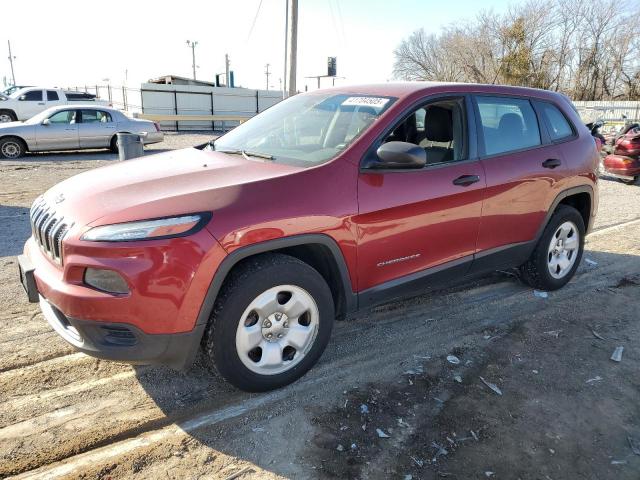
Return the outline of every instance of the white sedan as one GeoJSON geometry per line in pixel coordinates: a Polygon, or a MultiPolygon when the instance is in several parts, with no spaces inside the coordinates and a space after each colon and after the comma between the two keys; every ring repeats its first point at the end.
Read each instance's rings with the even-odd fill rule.
{"type": "Polygon", "coordinates": [[[108,148],[115,152],[118,151],[116,134],[120,132],[137,134],[141,136],[145,145],[163,141],[163,135],[158,124],[147,120],[129,118],[121,112],[112,108],[93,105],[65,105],[48,109],[23,122],[0,123],[0,158],[16,159],[28,152],[70,150],[108,148]]]}

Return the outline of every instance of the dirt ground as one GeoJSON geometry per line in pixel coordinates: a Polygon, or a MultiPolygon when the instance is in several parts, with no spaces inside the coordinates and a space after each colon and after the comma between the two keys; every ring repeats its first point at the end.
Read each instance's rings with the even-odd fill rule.
{"type": "MultiPolygon", "coordinates": [[[[18,282],[16,258],[29,234],[28,208],[38,194],[64,178],[115,160],[111,153],[96,152],[44,155],[0,163],[0,283],[0,476],[21,478],[146,479],[396,478],[401,479],[640,479],[640,299],[640,187],[628,186],[606,176],[602,178],[600,208],[594,232],[588,237],[584,259],[575,278],[564,288],[541,299],[511,271],[497,272],[487,278],[378,307],[336,324],[329,347],[316,367],[295,384],[263,395],[236,391],[198,362],[185,374],[158,367],[138,367],[97,360],[74,351],[49,328],[36,306],[28,304],[18,282]],[[617,346],[625,347],[620,363],[609,359],[617,346]]],[[[209,134],[171,134],[156,151],[203,143],[209,134]]]]}

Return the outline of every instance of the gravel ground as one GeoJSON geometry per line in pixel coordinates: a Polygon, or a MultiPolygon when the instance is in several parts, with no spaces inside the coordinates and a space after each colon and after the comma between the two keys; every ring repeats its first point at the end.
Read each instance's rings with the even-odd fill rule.
{"type": "MultiPolygon", "coordinates": [[[[4,224],[0,241],[0,406],[0,477],[17,475],[21,478],[194,478],[411,478],[640,479],[640,361],[638,311],[640,282],[640,189],[604,177],[601,182],[600,208],[594,232],[588,239],[584,260],[575,279],[566,288],[539,299],[510,272],[497,273],[485,279],[378,307],[336,324],[329,347],[317,367],[295,384],[268,394],[248,394],[234,390],[199,362],[186,374],[158,367],[137,367],[98,360],[72,351],[47,325],[37,307],[27,303],[17,280],[15,258],[29,234],[28,207],[38,194],[64,178],[114,160],[116,156],[103,152],[37,155],[20,161],[0,162],[0,216],[4,224]],[[608,359],[616,346],[625,347],[621,363],[608,359]],[[446,356],[455,355],[461,362],[449,363],[446,356]],[[499,388],[500,396],[480,379],[499,388]]],[[[164,143],[149,147],[149,152],[198,144],[209,139],[210,134],[168,134],[164,143]]]]}

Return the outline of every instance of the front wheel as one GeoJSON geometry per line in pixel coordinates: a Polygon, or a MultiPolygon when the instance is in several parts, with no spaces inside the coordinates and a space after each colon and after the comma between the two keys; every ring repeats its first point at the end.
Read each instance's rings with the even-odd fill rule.
{"type": "Polygon", "coordinates": [[[205,354],[209,362],[213,364],[225,379],[239,388],[248,391],[266,391],[289,384],[305,374],[319,359],[329,340],[335,314],[333,299],[329,288],[321,275],[309,265],[291,256],[280,254],[267,254],[247,260],[233,270],[224,285],[216,302],[205,337],[205,354]]]}
{"type": "Polygon", "coordinates": [[[584,247],[585,227],[582,216],[575,208],[561,204],[553,214],[531,256],[520,269],[524,281],[534,288],[551,291],[561,288],[573,277],[581,259],[584,247]]]}
{"type": "Polygon", "coordinates": [[[9,137],[0,140],[0,158],[11,159],[16,159],[21,157],[25,154],[26,150],[26,145],[22,140],[18,138],[9,137]]]}

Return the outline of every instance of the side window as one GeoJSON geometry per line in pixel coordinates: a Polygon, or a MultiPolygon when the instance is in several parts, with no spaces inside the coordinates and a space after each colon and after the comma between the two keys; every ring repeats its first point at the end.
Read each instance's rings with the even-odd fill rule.
{"type": "Polygon", "coordinates": [[[540,134],[536,116],[532,106],[528,100],[515,98],[478,96],[476,100],[480,116],[486,155],[491,155],[533,147],[541,144],[540,134]]]}
{"type": "Polygon", "coordinates": [[[107,123],[112,121],[109,113],[103,111],[93,110],[82,110],[82,123],[107,123]]]}
{"type": "Polygon", "coordinates": [[[47,91],[47,101],[58,101],[59,99],[58,93],[55,91],[47,91]]]}
{"type": "Polygon", "coordinates": [[[441,100],[421,106],[395,127],[382,142],[399,141],[413,143],[425,149],[427,156],[427,164],[434,164],[462,160],[466,158],[466,133],[465,129],[466,121],[464,103],[463,99],[455,98],[451,99],[441,100]]]}
{"type": "Polygon", "coordinates": [[[76,117],[76,110],[64,110],[56,113],[49,118],[50,124],[74,124],[76,117]]]}
{"type": "Polygon", "coordinates": [[[560,140],[569,137],[573,135],[573,129],[564,115],[557,107],[549,103],[541,102],[539,104],[544,118],[549,130],[549,134],[552,141],[560,140]]]}
{"type": "Polygon", "coordinates": [[[20,97],[20,100],[25,101],[42,101],[43,99],[43,95],[41,90],[37,90],[33,91],[30,91],[26,93],[20,97]]]}

